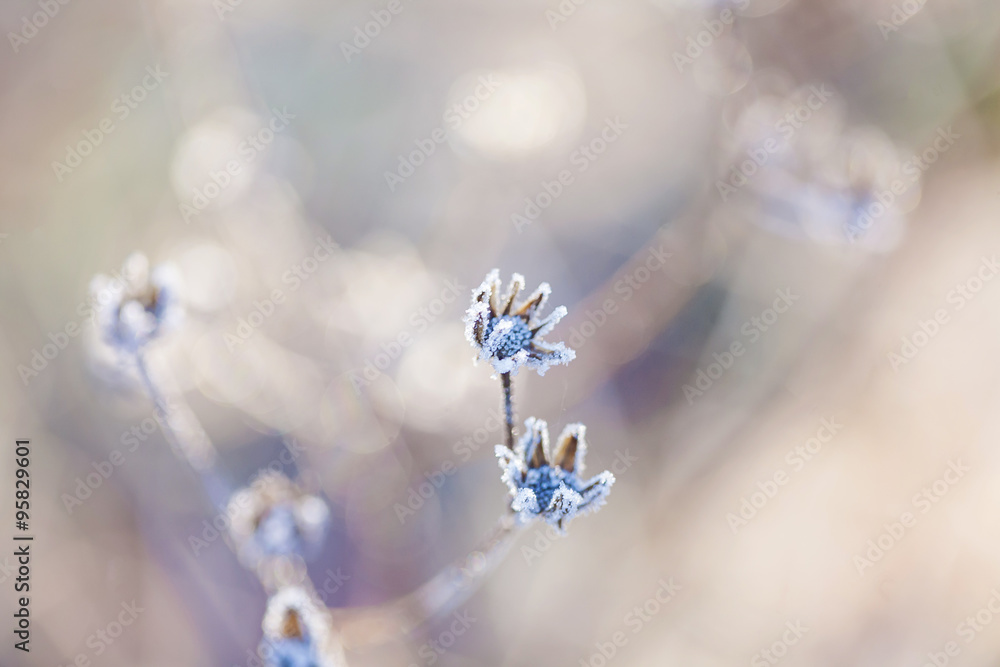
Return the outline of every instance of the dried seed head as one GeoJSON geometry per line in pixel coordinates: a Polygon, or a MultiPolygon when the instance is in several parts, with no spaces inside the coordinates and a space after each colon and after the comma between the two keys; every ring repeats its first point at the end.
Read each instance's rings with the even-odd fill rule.
{"type": "Polygon", "coordinates": [[[557,307],[545,318],[540,317],[539,312],[545,304],[551,291],[547,283],[542,283],[537,290],[519,304],[514,302],[526,283],[522,275],[514,274],[506,291],[502,295],[498,269],[494,269],[486,277],[483,283],[473,292],[472,303],[465,316],[466,337],[479,352],[479,359],[490,362],[497,373],[516,373],[521,366],[536,369],[542,376],[553,364],[566,364],[575,357],[575,352],[561,343],[546,343],[542,339],[566,313],[565,307],[557,307]]]}
{"type": "Polygon", "coordinates": [[[115,349],[128,352],[135,352],[179,323],[183,316],[179,300],[179,275],[170,265],[160,266],[151,271],[148,260],[142,253],[133,253],[125,260],[121,272],[113,277],[98,274],[91,282],[90,288],[92,299],[96,306],[96,319],[103,341],[115,349]]]}
{"type": "Polygon", "coordinates": [[[525,432],[512,451],[501,445],[496,445],[496,454],[503,472],[502,479],[508,486],[511,494],[511,506],[521,521],[527,522],[540,517],[564,532],[566,523],[576,516],[594,511],[604,504],[615,479],[612,473],[605,471],[587,481],[581,478],[586,450],[585,427],[581,424],[569,424],[559,436],[554,453],[550,451],[547,424],[541,420],[530,418],[525,421],[525,432]]]}
{"type": "Polygon", "coordinates": [[[306,590],[298,587],[285,587],[270,597],[262,625],[264,636],[260,653],[266,656],[268,667],[343,667],[342,652],[332,632],[328,612],[310,596],[306,590]]]}
{"type": "Polygon", "coordinates": [[[261,476],[252,484],[234,494],[229,504],[228,514],[232,517],[230,534],[239,557],[247,568],[256,569],[261,560],[267,557],[299,555],[305,558],[311,557],[320,546],[325,536],[330,513],[325,502],[317,496],[308,494],[282,474],[269,472],[261,476]]]}

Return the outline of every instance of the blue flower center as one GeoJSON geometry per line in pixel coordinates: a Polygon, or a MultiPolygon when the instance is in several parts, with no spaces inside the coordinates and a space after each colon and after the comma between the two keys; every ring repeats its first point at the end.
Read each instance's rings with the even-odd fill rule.
{"type": "Polygon", "coordinates": [[[579,483],[575,475],[568,473],[557,467],[546,465],[541,467],[528,470],[523,484],[534,492],[540,511],[547,509],[556,490],[563,484],[579,492],[579,483]]]}
{"type": "Polygon", "coordinates": [[[318,667],[319,663],[314,646],[308,639],[289,638],[276,641],[270,647],[274,650],[268,661],[268,667],[318,667]]]}
{"type": "Polygon", "coordinates": [[[532,338],[532,334],[525,321],[521,317],[504,316],[492,318],[485,333],[487,338],[491,335],[496,326],[502,321],[511,322],[511,326],[506,332],[496,343],[493,352],[497,358],[502,359],[512,356],[525,346],[532,338]]]}
{"type": "Polygon", "coordinates": [[[865,193],[859,194],[855,193],[851,198],[850,205],[849,218],[846,223],[847,232],[850,239],[855,240],[860,237],[865,235],[872,223],[872,218],[877,216],[866,215],[869,213],[868,208],[876,199],[869,193],[865,193]]]}
{"type": "Polygon", "coordinates": [[[257,534],[260,546],[267,554],[287,554],[296,553],[299,549],[299,534],[293,510],[289,506],[279,505],[270,509],[265,516],[261,518],[257,528],[257,534]]]}

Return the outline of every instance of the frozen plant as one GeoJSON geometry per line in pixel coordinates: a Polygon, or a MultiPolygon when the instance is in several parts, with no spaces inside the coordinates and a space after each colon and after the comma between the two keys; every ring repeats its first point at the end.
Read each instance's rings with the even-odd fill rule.
{"type": "Polygon", "coordinates": [[[324,500],[317,496],[306,493],[281,472],[268,472],[232,496],[227,514],[232,517],[230,535],[239,558],[248,569],[256,569],[262,559],[272,556],[293,556],[312,557],[321,545],[326,532],[329,516],[329,510],[324,500]]]}
{"type": "Polygon", "coordinates": [[[564,533],[566,523],[576,516],[591,512],[603,505],[615,480],[611,472],[605,471],[586,481],[582,477],[586,449],[585,426],[579,423],[567,425],[559,436],[554,451],[550,448],[547,422],[531,417],[524,422],[526,431],[513,451],[501,445],[496,445],[496,452],[503,474],[502,479],[509,487],[512,498],[511,507],[517,514],[520,521],[526,523],[536,518],[542,518],[564,533]]]}
{"type": "Polygon", "coordinates": [[[510,501],[487,537],[465,557],[453,562],[413,592],[386,604],[338,615],[337,629],[346,647],[383,641],[397,631],[412,632],[431,618],[440,618],[466,600],[501,563],[521,530],[538,517],[549,522],[563,533],[569,520],[602,507],[616,478],[607,470],[588,480],[582,479],[586,451],[585,428],[582,424],[569,424],[559,436],[554,450],[550,449],[546,422],[533,417],[525,421],[526,433],[515,447],[513,440],[513,409],[511,375],[522,365],[544,372],[552,364],[567,364],[576,354],[561,343],[547,344],[539,341],[567,312],[562,306],[543,319],[538,314],[552,290],[544,283],[522,303],[514,303],[524,286],[524,277],[515,273],[505,293],[500,295],[499,271],[493,270],[472,294],[472,302],[465,316],[467,338],[479,352],[479,360],[489,361],[502,382],[506,419],[505,445],[496,445],[503,480],[510,490],[510,501]]]}
{"type": "Polygon", "coordinates": [[[271,594],[263,624],[265,637],[260,648],[270,667],[342,667],[345,663],[339,638],[330,626],[329,611],[312,598],[313,587],[301,562],[315,552],[323,541],[330,512],[322,498],[305,493],[300,486],[278,472],[261,475],[250,487],[234,493],[217,467],[218,457],[215,447],[181,394],[170,396],[149,368],[146,358],[150,343],[174,327],[182,318],[174,270],[162,267],[150,272],[147,258],[135,252],[126,259],[119,280],[97,275],[90,287],[99,306],[95,320],[101,337],[120,362],[134,365],[144,390],[155,406],[166,437],[180,457],[188,462],[199,474],[209,496],[219,511],[232,518],[230,539],[242,563],[257,576],[271,594]],[[299,574],[296,586],[289,586],[286,573],[299,574]]]}
{"type": "Polygon", "coordinates": [[[345,664],[339,647],[332,640],[329,615],[326,609],[316,602],[305,589],[289,585],[270,597],[262,625],[264,637],[259,653],[267,660],[267,667],[340,667],[345,664]]]}
{"type": "Polygon", "coordinates": [[[541,376],[554,364],[567,364],[575,358],[575,351],[566,347],[564,343],[546,343],[541,337],[551,331],[567,312],[564,306],[557,307],[545,318],[540,317],[539,312],[545,304],[551,292],[549,284],[544,282],[527,298],[515,305],[515,299],[526,284],[522,274],[514,273],[506,291],[502,296],[499,270],[495,269],[488,273],[482,284],[473,292],[472,303],[466,313],[465,319],[467,340],[479,351],[478,359],[490,362],[496,374],[500,374],[504,395],[506,431],[506,447],[513,449],[513,412],[511,378],[522,365],[537,370],[541,376]]]}
{"type": "MultiPolygon", "coordinates": [[[[126,369],[131,379],[138,378],[166,427],[165,432],[174,449],[203,475],[211,474],[217,454],[197,419],[183,401],[170,405],[170,400],[159,382],[154,379],[147,360],[149,350],[154,342],[180,326],[184,319],[184,310],[180,296],[180,278],[175,268],[167,263],[151,269],[147,258],[142,252],[133,252],[125,259],[120,273],[112,278],[101,273],[92,279],[90,285],[91,298],[96,305],[94,321],[101,344],[92,350],[93,354],[110,358],[117,367],[126,369]]],[[[213,500],[221,503],[227,493],[213,481],[213,500]]]]}
{"type": "Polygon", "coordinates": [[[488,274],[480,287],[473,291],[472,302],[465,316],[467,338],[479,351],[479,359],[490,362],[502,379],[506,424],[505,445],[496,445],[496,453],[503,473],[502,478],[511,491],[511,508],[521,525],[540,517],[564,532],[566,523],[575,516],[593,511],[602,506],[616,478],[608,470],[585,482],[581,477],[586,449],[584,424],[570,424],[561,433],[554,451],[550,450],[547,423],[530,416],[525,422],[526,431],[515,447],[513,443],[513,403],[510,377],[522,365],[536,369],[541,376],[553,364],[566,364],[575,358],[575,352],[562,343],[548,344],[540,340],[568,312],[564,306],[557,307],[545,319],[538,316],[552,289],[545,282],[525,300],[515,305],[515,300],[525,284],[524,276],[515,273],[502,296],[498,269],[488,274]]]}
{"type": "Polygon", "coordinates": [[[133,353],[178,324],[182,316],[182,310],[179,304],[178,275],[171,265],[160,266],[150,271],[149,262],[145,255],[136,251],[126,258],[120,276],[117,280],[104,275],[95,276],[91,283],[91,293],[97,303],[96,320],[103,341],[116,350],[133,353]]]}
{"type": "Polygon", "coordinates": [[[566,315],[566,308],[560,305],[544,318],[539,313],[551,293],[549,283],[543,283],[527,298],[515,305],[516,298],[525,285],[524,276],[514,273],[506,292],[500,296],[501,283],[498,270],[494,269],[474,292],[473,301],[465,317],[466,337],[479,352],[479,359],[491,363],[497,374],[516,374],[521,365],[537,370],[541,376],[554,364],[566,364],[575,357],[575,352],[561,343],[549,344],[541,339],[566,315]]]}
{"type": "Polygon", "coordinates": [[[465,318],[468,339],[501,378],[506,418],[505,444],[495,447],[511,498],[492,530],[473,550],[450,564],[412,592],[371,608],[330,609],[319,602],[305,564],[322,547],[331,515],[325,500],[278,471],[265,473],[247,487],[234,492],[225,478],[215,446],[180,392],[169,392],[146,363],[149,346],[180,320],[182,312],[171,270],[150,271],[144,255],[130,255],[117,286],[109,278],[96,278],[92,288],[104,290],[97,322],[102,336],[120,362],[131,365],[160,416],[164,434],[180,457],[197,470],[216,509],[231,521],[228,540],[243,566],[254,572],[269,597],[262,624],[263,636],[258,652],[268,667],[341,667],[347,664],[343,649],[369,646],[412,633],[454,610],[500,565],[521,529],[539,517],[563,532],[569,520],[603,506],[615,478],[607,471],[587,480],[582,477],[586,450],[585,427],[581,424],[567,425],[551,449],[545,421],[528,417],[525,434],[515,446],[511,378],[523,366],[543,374],[553,365],[567,364],[576,354],[562,343],[548,343],[542,339],[568,311],[561,306],[541,316],[551,290],[545,282],[524,300],[517,299],[526,281],[516,273],[502,295],[498,270],[491,271],[474,294],[465,318]]]}

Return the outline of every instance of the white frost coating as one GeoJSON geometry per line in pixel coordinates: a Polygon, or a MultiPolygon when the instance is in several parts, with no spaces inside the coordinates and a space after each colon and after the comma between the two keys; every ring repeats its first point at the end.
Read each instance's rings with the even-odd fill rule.
{"type": "Polygon", "coordinates": [[[466,338],[478,352],[478,360],[491,363],[495,375],[508,373],[515,376],[522,366],[535,370],[542,376],[552,365],[565,364],[575,358],[575,353],[563,343],[548,343],[542,339],[567,313],[565,306],[560,306],[547,316],[541,318],[539,312],[545,305],[551,293],[549,283],[543,283],[527,298],[517,303],[517,297],[524,290],[525,280],[521,274],[514,273],[505,293],[501,296],[499,292],[501,285],[498,269],[494,269],[488,273],[482,284],[473,291],[471,304],[464,317],[466,338]]]}
{"type": "Polygon", "coordinates": [[[507,290],[498,306],[499,313],[506,314],[510,309],[510,305],[520,292],[525,289],[525,279],[523,275],[518,273],[513,273],[507,290]]]}
{"type": "Polygon", "coordinates": [[[511,507],[521,523],[528,523],[539,517],[554,526],[561,532],[565,532],[565,525],[575,517],[591,513],[604,505],[616,478],[611,472],[605,471],[586,481],[581,478],[586,449],[585,428],[582,424],[571,424],[564,428],[556,448],[556,454],[560,454],[567,438],[576,438],[578,442],[573,458],[574,472],[551,463],[547,424],[540,419],[530,418],[525,421],[525,432],[512,452],[501,444],[494,447],[502,473],[502,479],[510,491],[511,507]],[[535,456],[540,448],[544,456],[535,456]]]}
{"type": "MultiPolygon", "coordinates": [[[[283,628],[288,612],[295,612],[306,626],[305,630],[312,636],[316,636],[313,632],[312,623],[320,619],[316,618],[319,612],[315,604],[304,589],[297,587],[285,587],[272,596],[268,602],[262,625],[264,632],[268,637],[277,638],[282,637],[283,628]]],[[[317,634],[322,634],[322,627],[317,625],[317,634]]]]}
{"type": "Polygon", "coordinates": [[[560,320],[567,315],[567,310],[565,306],[559,306],[553,310],[550,314],[534,323],[528,323],[532,329],[538,329],[534,334],[538,337],[543,336],[551,331],[560,320]]]}

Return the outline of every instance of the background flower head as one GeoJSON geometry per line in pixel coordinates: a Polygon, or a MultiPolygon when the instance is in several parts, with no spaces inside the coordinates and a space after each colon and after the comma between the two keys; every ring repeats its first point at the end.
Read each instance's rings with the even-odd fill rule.
{"type": "Polygon", "coordinates": [[[175,269],[169,265],[158,266],[151,271],[148,260],[144,254],[136,252],[127,257],[119,274],[113,277],[100,274],[93,279],[90,286],[91,294],[96,306],[96,320],[103,341],[118,350],[135,351],[178,324],[182,316],[179,294],[179,277],[175,269]]]}
{"type": "Polygon", "coordinates": [[[271,556],[299,555],[307,558],[317,550],[325,537],[330,511],[321,498],[307,493],[281,473],[267,473],[259,478],[249,487],[238,491],[230,500],[228,513],[232,518],[230,534],[241,561],[253,570],[262,559],[271,556]]]}
{"type": "Polygon", "coordinates": [[[264,636],[260,652],[267,660],[268,667],[339,667],[345,664],[337,643],[332,635],[329,616],[310,596],[306,590],[296,587],[287,587],[280,590],[270,598],[262,625],[264,636]]]}

